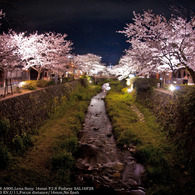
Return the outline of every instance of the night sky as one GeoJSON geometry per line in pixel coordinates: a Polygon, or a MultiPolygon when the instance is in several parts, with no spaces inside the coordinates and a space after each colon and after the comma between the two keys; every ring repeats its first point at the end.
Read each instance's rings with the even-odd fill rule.
{"type": "Polygon", "coordinates": [[[74,48],[73,53],[78,54],[82,54],[93,53],[102,56],[104,63],[111,64],[117,64],[119,59],[124,53],[123,51],[129,47],[125,37],[123,34],[116,33],[116,31],[123,30],[127,23],[131,22],[133,16],[132,11],[141,12],[144,10],[151,9],[156,13],[164,14],[166,17],[170,17],[170,5],[181,5],[185,8],[195,10],[195,1],[191,0],[6,0],[0,0],[1,6],[6,14],[6,18],[3,19],[3,24],[0,31],[10,28],[18,32],[23,31],[32,32],[39,31],[37,32],[53,31],[68,34],[68,39],[74,43],[74,48]],[[8,2],[5,4],[2,2],[8,2]]]}

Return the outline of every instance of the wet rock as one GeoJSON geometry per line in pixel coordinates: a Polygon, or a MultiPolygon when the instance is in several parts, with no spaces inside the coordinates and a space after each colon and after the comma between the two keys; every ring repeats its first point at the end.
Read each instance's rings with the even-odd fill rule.
{"type": "Polygon", "coordinates": [[[112,174],[112,177],[115,178],[120,178],[121,175],[120,172],[116,172],[112,174]]]}
{"type": "Polygon", "coordinates": [[[135,160],[134,157],[130,156],[126,159],[131,161],[135,160]]]}
{"type": "Polygon", "coordinates": [[[134,148],[128,148],[129,152],[135,154],[136,150],[135,146],[134,148]]]}
{"type": "Polygon", "coordinates": [[[144,191],[140,190],[131,190],[130,193],[130,195],[145,195],[146,193],[144,191]]]}
{"type": "Polygon", "coordinates": [[[100,171],[103,167],[99,162],[97,165],[97,166],[100,171]]]}
{"type": "Polygon", "coordinates": [[[123,163],[118,162],[113,165],[113,169],[115,169],[117,171],[121,171],[125,168],[124,167],[123,163]]]}
{"type": "Polygon", "coordinates": [[[95,168],[91,165],[92,166],[89,166],[88,170],[91,171],[95,170],[93,169],[95,168]]]}
{"type": "Polygon", "coordinates": [[[132,188],[133,186],[134,188],[138,186],[137,180],[136,182],[134,179],[130,178],[129,177],[127,181],[130,185],[131,183],[132,188]]]}
{"type": "Polygon", "coordinates": [[[88,163],[87,163],[83,166],[88,167],[92,166],[88,163]]]}
{"type": "Polygon", "coordinates": [[[94,139],[91,139],[86,143],[91,144],[94,142],[94,139]]]}

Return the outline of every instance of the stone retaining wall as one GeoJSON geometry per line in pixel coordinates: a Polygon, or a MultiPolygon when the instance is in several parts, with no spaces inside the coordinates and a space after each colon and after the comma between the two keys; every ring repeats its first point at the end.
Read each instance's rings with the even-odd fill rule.
{"type": "Polygon", "coordinates": [[[78,89],[78,87],[81,87],[81,83],[78,79],[78,81],[73,81],[68,83],[51,86],[48,87],[41,90],[34,91],[30,93],[25,94],[4,100],[0,101],[0,120],[3,121],[8,120],[12,128],[11,128],[13,132],[11,133],[12,135],[18,133],[22,132],[23,130],[27,131],[29,129],[35,128],[39,125],[54,111],[56,104],[59,104],[60,102],[61,97],[66,96],[70,96],[72,92],[78,89]]]}
{"type": "Polygon", "coordinates": [[[176,104],[176,96],[164,92],[162,91],[154,90],[151,92],[147,92],[139,94],[137,96],[136,100],[143,105],[149,108],[153,111],[157,118],[165,127],[166,129],[167,118],[174,118],[173,115],[175,114],[176,104]]]}

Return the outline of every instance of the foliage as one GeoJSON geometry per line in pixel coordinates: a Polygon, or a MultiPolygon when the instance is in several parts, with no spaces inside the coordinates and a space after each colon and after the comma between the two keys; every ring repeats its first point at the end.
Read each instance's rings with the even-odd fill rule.
{"type": "Polygon", "coordinates": [[[37,83],[37,87],[43,88],[52,84],[52,81],[50,80],[38,80],[37,83]]]}
{"type": "Polygon", "coordinates": [[[11,160],[11,155],[6,146],[2,143],[0,143],[0,163],[1,161],[0,165],[0,169],[5,169],[10,162],[11,160]]]}
{"type": "Polygon", "coordinates": [[[177,175],[177,180],[175,177],[175,183],[179,183],[177,188],[185,194],[190,190],[194,192],[193,186],[194,184],[193,182],[189,182],[190,180],[194,180],[194,172],[195,172],[193,164],[195,163],[195,157],[194,153],[195,146],[194,142],[195,134],[195,128],[194,130],[195,122],[194,114],[195,108],[195,95],[195,90],[194,86],[181,85],[178,90],[174,92],[174,96],[171,98],[167,96],[157,92],[153,93],[143,92],[137,95],[137,100],[142,104],[152,110],[155,114],[158,120],[161,125],[161,129],[165,132],[170,144],[169,151],[172,156],[170,160],[174,171],[174,174],[177,175]],[[184,174],[187,173],[187,175],[184,174]]]}
{"type": "Polygon", "coordinates": [[[105,83],[109,83],[113,81],[113,79],[105,79],[99,82],[98,83],[99,86],[101,86],[105,83]]]}
{"type": "Polygon", "coordinates": [[[72,153],[65,152],[61,151],[63,152],[58,153],[52,157],[52,165],[53,169],[57,169],[70,170],[68,169],[72,168],[73,164],[74,164],[74,160],[71,154],[72,153]]]}
{"type": "Polygon", "coordinates": [[[14,138],[13,138],[11,147],[13,151],[17,154],[21,154],[19,155],[23,154],[27,147],[28,148],[30,146],[32,146],[32,142],[30,136],[28,134],[24,133],[20,135],[17,134],[14,138]]]}
{"type": "Polygon", "coordinates": [[[10,128],[10,120],[5,118],[3,119],[1,119],[0,122],[0,135],[3,136],[1,135],[5,136],[8,132],[10,128]]]}
{"type": "Polygon", "coordinates": [[[188,90],[187,88],[182,90],[181,94],[178,94],[178,98],[176,104],[175,124],[175,133],[174,131],[175,136],[175,140],[178,144],[182,144],[181,145],[180,147],[184,147],[190,150],[193,150],[193,148],[195,149],[194,139],[195,139],[195,93],[195,87],[188,87],[188,90]],[[179,140],[183,140],[182,142],[179,140]]]}
{"type": "Polygon", "coordinates": [[[25,85],[23,87],[24,89],[35,90],[37,89],[37,81],[31,80],[29,81],[25,81],[25,85]]]}
{"type": "Polygon", "coordinates": [[[168,153],[170,145],[167,141],[164,134],[161,129],[155,118],[150,111],[134,101],[134,99],[131,94],[126,95],[125,93],[122,94],[118,88],[116,87],[111,89],[106,97],[106,105],[108,114],[111,118],[113,126],[114,135],[117,141],[117,144],[121,147],[125,146],[129,147],[133,145],[136,149],[135,154],[136,159],[145,166],[145,176],[143,180],[144,184],[147,189],[149,194],[162,193],[166,194],[168,192],[172,192],[172,178],[170,169],[171,167],[170,162],[166,159],[170,158],[168,153]],[[139,111],[144,115],[144,119],[141,120],[131,105],[136,106],[139,111]]]}
{"type": "Polygon", "coordinates": [[[137,92],[145,91],[150,90],[154,87],[156,87],[158,82],[158,81],[157,79],[149,78],[137,78],[135,79],[133,85],[135,89],[136,87],[137,92]]]}

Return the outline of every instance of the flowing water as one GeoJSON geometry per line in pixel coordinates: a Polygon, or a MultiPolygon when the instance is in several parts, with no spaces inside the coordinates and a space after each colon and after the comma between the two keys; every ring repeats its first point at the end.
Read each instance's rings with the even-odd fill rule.
{"type": "Polygon", "coordinates": [[[105,104],[104,100],[106,93],[102,92],[92,98],[86,115],[85,122],[83,129],[79,132],[80,142],[80,148],[76,164],[75,185],[80,186],[94,186],[95,191],[87,192],[90,194],[104,192],[113,192],[110,194],[129,194],[140,195],[145,194],[144,190],[141,186],[140,178],[144,171],[144,167],[140,164],[137,163],[132,155],[127,149],[121,150],[117,148],[115,140],[112,133],[112,125],[106,113],[105,104]]]}

